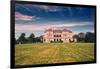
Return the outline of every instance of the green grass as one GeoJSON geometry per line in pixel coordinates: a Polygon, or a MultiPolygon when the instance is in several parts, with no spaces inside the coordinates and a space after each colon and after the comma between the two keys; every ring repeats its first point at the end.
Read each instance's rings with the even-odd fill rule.
{"type": "Polygon", "coordinates": [[[67,62],[65,63],[76,62],[89,61],[93,61],[94,59],[94,43],[38,43],[34,44],[17,44],[15,48],[15,64],[18,65],[27,65],[42,64],[57,63],[62,63],[67,62]]]}

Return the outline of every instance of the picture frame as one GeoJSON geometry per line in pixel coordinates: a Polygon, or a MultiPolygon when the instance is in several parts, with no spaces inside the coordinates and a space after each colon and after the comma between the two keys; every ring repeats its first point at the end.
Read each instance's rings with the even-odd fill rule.
{"type": "MultiPolygon", "coordinates": [[[[27,1],[11,1],[11,14],[10,12],[11,16],[11,28],[10,26],[11,32],[11,36],[10,34],[11,42],[11,56],[10,61],[11,59],[10,63],[11,61],[11,66],[9,67],[14,68],[21,68],[36,67],[40,67],[49,66],[53,66],[68,65],[72,65],[81,64],[85,64],[96,63],[96,6],[94,5],[85,5],[75,4],[71,4],[57,3],[42,2],[27,1]],[[85,8],[89,9],[87,8],[92,8],[94,10],[93,13],[93,20],[92,18],[94,25],[93,24],[94,32],[94,39],[93,43],[94,41],[93,53],[92,54],[93,56],[91,56],[90,54],[91,60],[92,58],[93,57],[93,60],[91,61],[86,61],[72,62],[64,62],[60,63],[62,62],[58,63],[49,63],[45,64],[47,63],[41,64],[36,64],[32,63],[34,64],[30,64],[26,65],[28,64],[16,65],[17,60],[16,62],[15,57],[16,57],[15,53],[16,53],[15,47],[16,49],[15,43],[16,45],[15,41],[16,31],[15,33],[16,28],[14,27],[16,27],[15,23],[16,19],[16,14],[18,14],[19,19],[21,19],[21,20],[25,18],[23,16],[25,15],[21,15],[18,13],[14,13],[16,12],[16,8],[15,9],[16,5],[16,4],[20,4],[24,5],[28,4],[32,5],[43,6],[41,5],[51,6],[65,7],[69,7],[73,8],[74,7],[85,8]],[[21,16],[22,18],[20,18],[21,16]]],[[[47,10],[51,9],[49,8],[44,6],[44,7],[41,8],[45,8],[47,10]]],[[[32,18],[27,16],[26,15],[25,20],[28,18],[31,18],[29,20],[32,18]]],[[[52,10],[50,10],[50,12],[55,11],[53,12],[57,11],[54,9],[52,10]]],[[[20,61],[24,59],[25,58],[21,59],[20,61]]],[[[84,15],[87,16],[89,15],[84,15]]],[[[50,7],[52,8],[54,7],[50,7]]],[[[17,11],[18,12],[20,10],[17,11]]],[[[24,9],[23,11],[25,11],[24,9]]],[[[26,14],[25,12],[24,14],[26,14]]],[[[31,15],[30,13],[29,15],[31,15]]],[[[35,18],[34,16],[33,18],[35,18]]],[[[41,25],[40,27],[42,27],[41,25]]],[[[23,26],[22,28],[24,28],[23,26]]],[[[70,11],[70,8],[69,9],[70,11]]],[[[22,10],[21,11],[22,13],[22,10]]],[[[92,16],[92,13],[91,14],[92,16]]]]}

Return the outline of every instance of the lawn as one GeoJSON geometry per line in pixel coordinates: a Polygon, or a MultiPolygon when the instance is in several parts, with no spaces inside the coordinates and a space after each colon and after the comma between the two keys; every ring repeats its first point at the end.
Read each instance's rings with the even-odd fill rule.
{"type": "Polygon", "coordinates": [[[89,61],[93,61],[94,59],[94,43],[36,43],[32,44],[17,44],[15,47],[15,64],[18,65],[27,65],[42,64],[57,63],[63,63],[67,62],[65,63],[76,62],[89,61]]]}

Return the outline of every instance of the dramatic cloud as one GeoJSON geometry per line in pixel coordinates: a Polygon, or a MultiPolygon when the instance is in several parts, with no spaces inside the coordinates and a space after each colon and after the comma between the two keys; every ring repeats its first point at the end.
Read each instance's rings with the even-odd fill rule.
{"type": "Polygon", "coordinates": [[[34,16],[32,16],[24,15],[18,12],[15,12],[15,19],[16,21],[20,21],[20,20],[24,22],[25,21],[35,21],[41,18],[34,16]]]}
{"type": "Polygon", "coordinates": [[[24,15],[18,12],[15,12],[15,19],[18,20],[32,20],[33,17],[34,19],[34,17],[26,15],[24,15]]]}
{"type": "Polygon", "coordinates": [[[57,6],[53,6],[41,5],[31,5],[34,7],[38,7],[36,8],[42,9],[46,11],[56,12],[57,11],[61,11],[62,9],[57,6]]]}
{"type": "Polygon", "coordinates": [[[18,31],[43,31],[50,28],[61,28],[66,27],[67,28],[74,27],[78,26],[77,27],[81,26],[85,26],[89,25],[90,26],[94,24],[90,22],[81,22],[79,23],[65,23],[57,24],[53,23],[49,24],[38,24],[40,25],[36,24],[25,25],[23,24],[15,24],[15,29],[16,33],[18,31]]]}
{"type": "Polygon", "coordinates": [[[78,7],[64,6],[58,6],[44,5],[28,4],[16,4],[15,7],[15,36],[17,36],[21,34],[23,32],[27,34],[25,35],[31,34],[29,33],[33,33],[37,36],[42,35],[43,31],[45,31],[45,30],[50,28],[57,29],[68,29],[76,33],[79,32],[77,33],[82,32],[92,32],[96,31],[94,29],[95,13],[95,9],[94,8],[80,7],[76,6],[78,7]]]}

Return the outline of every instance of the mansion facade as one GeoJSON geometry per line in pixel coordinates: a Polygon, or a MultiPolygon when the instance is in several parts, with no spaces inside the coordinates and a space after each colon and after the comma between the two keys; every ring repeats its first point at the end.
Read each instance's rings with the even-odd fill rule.
{"type": "Polygon", "coordinates": [[[61,42],[68,43],[74,40],[75,42],[77,41],[73,39],[73,32],[69,30],[65,29],[61,30],[57,30],[49,29],[45,31],[43,35],[43,42],[46,43],[57,42],[61,42]]]}

